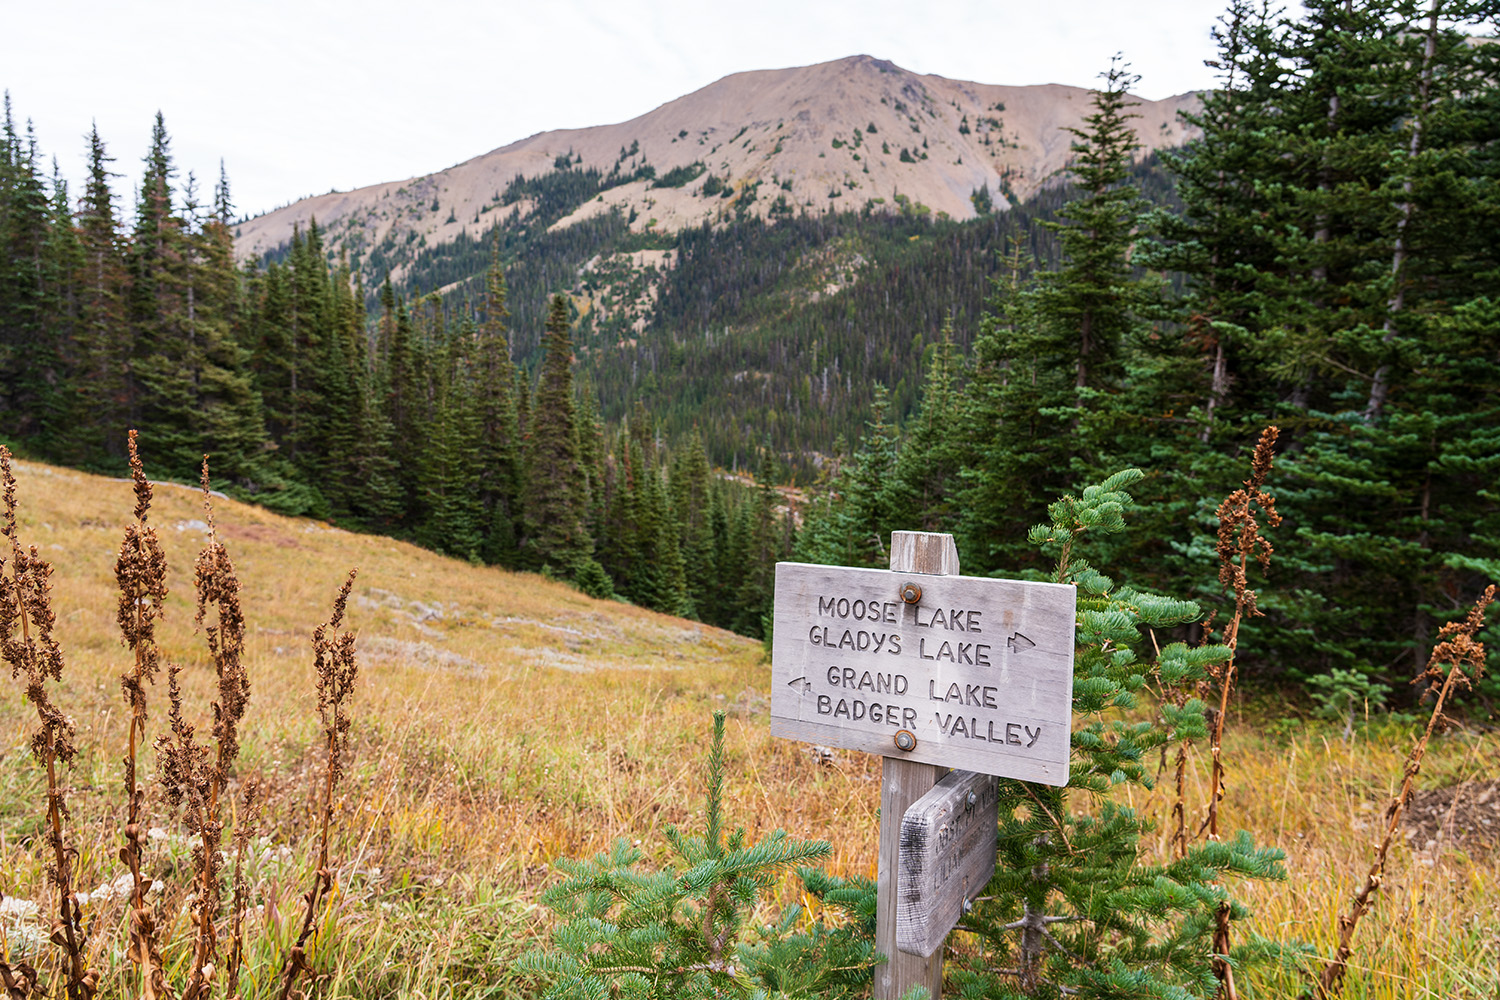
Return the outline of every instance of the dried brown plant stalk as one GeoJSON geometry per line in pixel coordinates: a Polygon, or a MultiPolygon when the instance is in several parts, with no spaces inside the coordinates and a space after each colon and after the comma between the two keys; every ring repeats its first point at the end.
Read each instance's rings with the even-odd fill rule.
{"type": "Polygon", "coordinates": [[[173,995],[166,981],[157,938],[156,916],[145,901],[151,881],[142,874],[143,844],[146,825],[143,818],[144,791],[137,781],[137,757],[148,719],[145,685],[153,682],[161,661],[155,639],[155,621],[162,615],[166,596],[166,561],[154,527],[147,523],[153,495],[152,486],[145,476],[137,447],[137,433],[133,428],[128,435],[129,460],[136,500],[132,523],[126,527],[115,569],[120,594],[117,618],[124,642],[134,653],[132,668],[121,676],[122,693],[130,715],[128,750],[124,763],[124,788],[127,804],[127,817],[123,832],[125,843],[119,855],[132,874],[128,958],[142,971],[141,997],[145,1000],[169,1000],[173,995]]]}
{"type": "Polygon", "coordinates": [[[351,570],[334,603],[333,613],[329,621],[317,627],[313,637],[319,715],[324,732],[326,757],[325,784],[322,804],[319,856],[312,887],[303,895],[306,903],[300,931],[283,964],[281,1000],[288,1000],[301,973],[312,971],[307,955],[307,946],[313,934],[319,903],[332,889],[332,875],[329,866],[329,836],[332,817],[334,790],[343,768],[343,755],[347,748],[351,720],[348,702],[357,674],[354,633],[339,631],[357,570],[351,570]]]}
{"type": "MultiPolygon", "coordinates": [[[[1220,560],[1219,581],[1235,595],[1235,610],[1223,630],[1223,644],[1231,651],[1228,659],[1218,668],[1219,704],[1212,712],[1210,729],[1211,781],[1207,817],[1204,824],[1209,840],[1220,840],[1219,808],[1225,794],[1225,770],[1222,754],[1222,738],[1229,702],[1235,680],[1238,633],[1244,619],[1258,615],[1256,592],[1248,587],[1247,569],[1253,557],[1266,572],[1274,548],[1262,534],[1256,508],[1270,528],[1279,525],[1282,519],[1275,508],[1275,498],[1262,489],[1274,462],[1274,446],[1280,431],[1274,424],[1263,430],[1253,454],[1251,475],[1242,488],[1231,493],[1218,508],[1219,527],[1216,547],[1220,560]]],[[[1227,899],[1216,910],[1213,946],[1213,970],[1220,983],[1219,996],[1232,1000],[1237,997],[1232,967],[1225,957],[1230,949],[1230,908],[1227,899]]]]}
{"type": "Polygon", "coordinates": [[[1438,726],[1450,721],[1442,711],[1457,687],[1469,688],[1484,670],[1485,648],[1475,637],[1484,625],[1486,610],[1496,597],[1496,586],[1491,584],[1482,594],[1465,618],[1443,625],[1424,672],[1412,683],[1430,682],[1426,695],[1436,694],[1435,703],[1427,725],[1406,759],[1401,788],[1386,807],[1386,832],[1376,851],[1364,883],[1355,896],[1349,914],[1339,917],[1339,944],[1333,956],[1324,965],[1310,995],[1320,1000],[1327,1000],[1341,993],[1355,931],[1362,917],[1373,908],[1377,893],[1383,884],[1388,853],[1399,827],[1401,816],[1409,802],[1432,734],[1438,726]]]}
{"type": "Polygon", "coordinates": [[[244,869],[244,862],[249,846],[250,837],[256,825],[262,801],[259,782],[253,778],[244,783],[242,791],[242,813],[236,826],[234,839],[235,859],[232,881],[231,928],[226,966],[226,997],[237,997],[240,974],[244,957],[244,918],[249,898],[249,886],[244,869]]]}
{"type": "MultiPolygon", "coordinates": [[[[97,992],[98,973],[88,967],[82,915],[72,882],[77,849],[68,842],[65,825],[70,818],[59,768],[71,768],[76,754],[74,723],[49,699],[46,681],[60,682],[64,665],[63,651],[53,635],[55,616],[50,599],[52,565],[40,557],[35,547],[23,548],[18,533],[16,485],[10,451],[0,444],[0,482],[3,486],[3,526],[0,531],[10,541],[10,574],[5,574],[5,560],[0,556],[0,655],[10,666],[13,679],[25,679],[26,697],[36,708],[40,725],[31,742],[32,754],[47,772],[47,840],[52,849],[52,859],[46,866],[47,879],[58,891],[58,918],[53,924],[50,939],[62,949],[68,1000],[86,1000],[97,992]]],[[[35,972],[18,964],[13,967],[0,963],[8,990],[19,990],[24,980],[25,995],[36,988],[35,972]]]]}
{"type": "Polygon", "coordinates": [[[1172,831],[1169,840],[1174,857],[1180,860],[1186,856],[1188,847],[1188,839],[1186,825],[1186,774],[1190,741],[1184,739],[1179,743],[1174,763],[1174,800],[1171,812],[1172,831]]]}
{"type": "Polygon", "coordinates": [[[1247,569],[1252,556],[1267,571],[1273,547],[1262,534],[1255,512],[1258,507],[1268,526],[1278,526],[1281,520],[1272,496],[1261,489],[1272,467],[1279,428],[1271,425],[1262,432],[1253,456],[1251,477],[1244,484],[1244,488],[1231,493],[1218,508],[1219,525],[1217,547],[1220,562],[1219,581],[1234,593],[1235,609],[1223,632],[1223,643],[1232,653],[1216,673],[1219,684],[1219,704],[1213,711],[1210,728],[1212,765],[1211,785],[1205,826],[1210,840],[1220,840],[1219,806],[1224,796],[1224,768],[1222,758],[1222,735],[1235,676],[1234,652],[1237,648],[1239,630],[1244,619],[1258,615],[1256,592],[1248,588],[1247,569]]]}
{"type": "Polygon", "coordinates": [[[218,939],[215,921],[220,907],[222,864],[220,850],[223,828],[221,805],[231,769],[239,751],[238,728],[248,702],[249,684],[243,661],[245,625],[239,602],[240,586],[227,550],[218,539],[211,499],[207,455],[202,468],[203,503],[209,527],[208,538],[195,563],[196,623],[205,633],[218,684],[218,698],[212,703],[214,747],[199,742],[183,714],[178,666],[169,667],[170,717],[172,736],[157,739],[159,768],[168,800],[174,807],[185,806],[184,821],[191,835],[197,838],[193,853],[195,880],[191,908],[195,930],[192,967],[181,1000],[197,1000],[211,993],[218,939]],[[205,625],[211,607],[214,611],[214,622],[205,625]]]}
{"type": "Polygon", "coordinates": [[[11,963],[0,961],[0,984],[3,984],[8,1000],[26,1000],[37,986],[38,975],[34,967],[24,961],[18,961],[11,963]]]}
{"type": "MultiPolygon", "coordinates": [[[[1190,738],[1179,738],[1174,762],[1173,803],[1170,812],[1171,827],[1168,842],[1174,858],[1181,859],[1187,856],[1190,841],[1187,819],[1187,786],[1186,779],[1190,748],[1194,745],[1190,738]]],[[[1183,708],[1191,697],[1206,698],[1208,685],[1200,678],[1190,685],[1180,685],[1169,689],[1164,687],[1158,693],[1163,702],[1169,701],[1179,709],[1183,708]]],[[[1202,642],[1212,642],[1212,625],[1217,612],[1212,610],[1201,625],[1202,642]]],[[[1166,747],[1162,746],[1161,766],[1157,776],[1166,771],[1166,747]]]]}

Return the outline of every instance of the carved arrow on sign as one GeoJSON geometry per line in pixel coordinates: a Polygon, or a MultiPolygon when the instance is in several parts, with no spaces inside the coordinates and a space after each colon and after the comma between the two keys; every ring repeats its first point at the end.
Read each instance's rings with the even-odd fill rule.
{"type": "Polygon", "coordinates": [[[800,692],[805,693],[811,689],[812,685],[810,681],[805,676],[792,679],[787,685],[795,688],[800,685],[800,692]]]}
{"type": "Polygon", "coordinates": [[[1023,634],[1017,632],[1007,639],[1007,644],[1012,651],[1018,654],[1035,647],[1036,643],[1023,634]]]}

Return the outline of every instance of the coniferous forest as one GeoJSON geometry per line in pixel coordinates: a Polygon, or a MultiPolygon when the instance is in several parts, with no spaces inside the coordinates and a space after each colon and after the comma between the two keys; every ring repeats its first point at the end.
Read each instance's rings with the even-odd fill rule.
{"type": "Polygon", "coordinates": [[[1290,20],[1238,2],[1220,22],[1219,87],[1204,94],[1194,142],[1159,159],[1137,161],[1125,65],[1105,74],[1068,175],[1031,202],[1000,211],[976,191],[977,220],[938,220],[909,203],[761,218],[644,237],[615,214],[552,233],[547,225],[610,185],[653,174],[637,163],[603,176],[567,161],[496,196],[538,205],[525,227],[502,211],[485,236],[418,252],[395,285],[386,248],[333,256],[315,222],[269,259],[236,265],[230,184],[179,176],[162,116],[153,124],[151,153],[125,186],[97,130],[89,136],[84,190],[71,191],[6,103],[0,170],[0,434],[20,453],[85,468],[122,470],[129,427],[159,475],[191,481],[205,452],[225,488],[274,509],[410,539],[453,556],[568,578],[585,590],[762,636],[777,558],[876,566],[891,529],[953,531],[968,574],[1029,575],[1044,570],[1026,536],[1057,496],[1131,466],[1147,474],[1134,488],[1148,519],[1109,553],[1140,584],[1214,605],[1223,600],[1213,533],[1218,499],[1237,486],[1261,428],[1278,425],[1276,556],[1241,667],[1270,681],[1337,675],[1395,703],[1425,663],[1428,638],[1500,571],[1500,47],[1473,38],[1493,31],[1493,3],[1444,4],[1441,17],[1403,4],[1314,1],[1290,20]],[[610,318],[575,309],[580,266],[600,253],[649,247],[676,252],[649,320],[622,356],[610,318]],[[832,295],[803,295],[814,262],[859,257],[859,277],[832,295]]]}

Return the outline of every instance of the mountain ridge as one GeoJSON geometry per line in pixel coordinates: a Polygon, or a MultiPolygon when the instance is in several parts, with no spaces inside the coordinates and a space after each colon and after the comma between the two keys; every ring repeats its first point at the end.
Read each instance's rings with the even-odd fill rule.
{"type": "MultiPolygon", "coordinates": [[[[766,217],[837,212],[862,207],[885,211],[920,211],[961,220],[980,214],[974,195],[983,188],[999,211],[1036,193],[1066,166],[1071,135],[1090,111],[1090,89],[1057,84],[1018,86],[987,84],[912,73],[886,60],[859,55],[808,66],[734,73],[622,123],[542,131],[429,174],[306,198],[236,225],[236,251],[241,260],[258,257],[288,245],[295,225],[304,228],[316,217],[331,255],[347,250],[354,267],[377,247],[398,283],[406,260],[419,249],[479,235],[501,221],[520,227],[532,221],[537,204],[510,191],[518,178],[536,178],[565,168],[600,172],[601,191],[545,225],[556,230],[614,210],[627,217],[633,234],[667,233],[748,214],[766,217]]],[[[1195,94],[1140,101],[1134,109],[1142,153],[1182,144],[1191,134],[1177,113],[1197,105],[1195,94]]]]}

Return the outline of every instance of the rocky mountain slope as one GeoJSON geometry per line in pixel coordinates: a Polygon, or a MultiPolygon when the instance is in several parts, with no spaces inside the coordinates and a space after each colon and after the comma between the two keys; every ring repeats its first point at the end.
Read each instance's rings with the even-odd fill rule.
{"type": "MultiPolygon", "coordinates": [[[[334,252],[346,248],[354,263],[379,246],[387,262],[399,262],[406,253],[482,234],[499,222],[523,226],[538,204],[513,187],[518,176],[532,178],[561,169],[597,170],[604,179],[601,192],[559,218],[540,220],[555,231],[618,208],[634,232],[667,232],[748,213],[766,217],[846,211],[870,204],[883,211],[914,210],[963,220],[977,215],[975,192],[986,191],[998,210],[1033,195],[1066,164],[1073,127],[1090,111],[1088,89],[1054,84],[1024,87],[983,84],[915,74],[885,61],[862,55],[805,67],[734,74],[625,123],[540,133],[433,174],[310,198],[240,224],[237,247],[241,257],[258,256],[288,243],[294,226],[316,218],[334,252]]],[[[1145,150],[1181,144],[1188,134],[1177,113],[1196,104],[1192,94],[1139,104],[1138,134],[1145,150]]]]}

